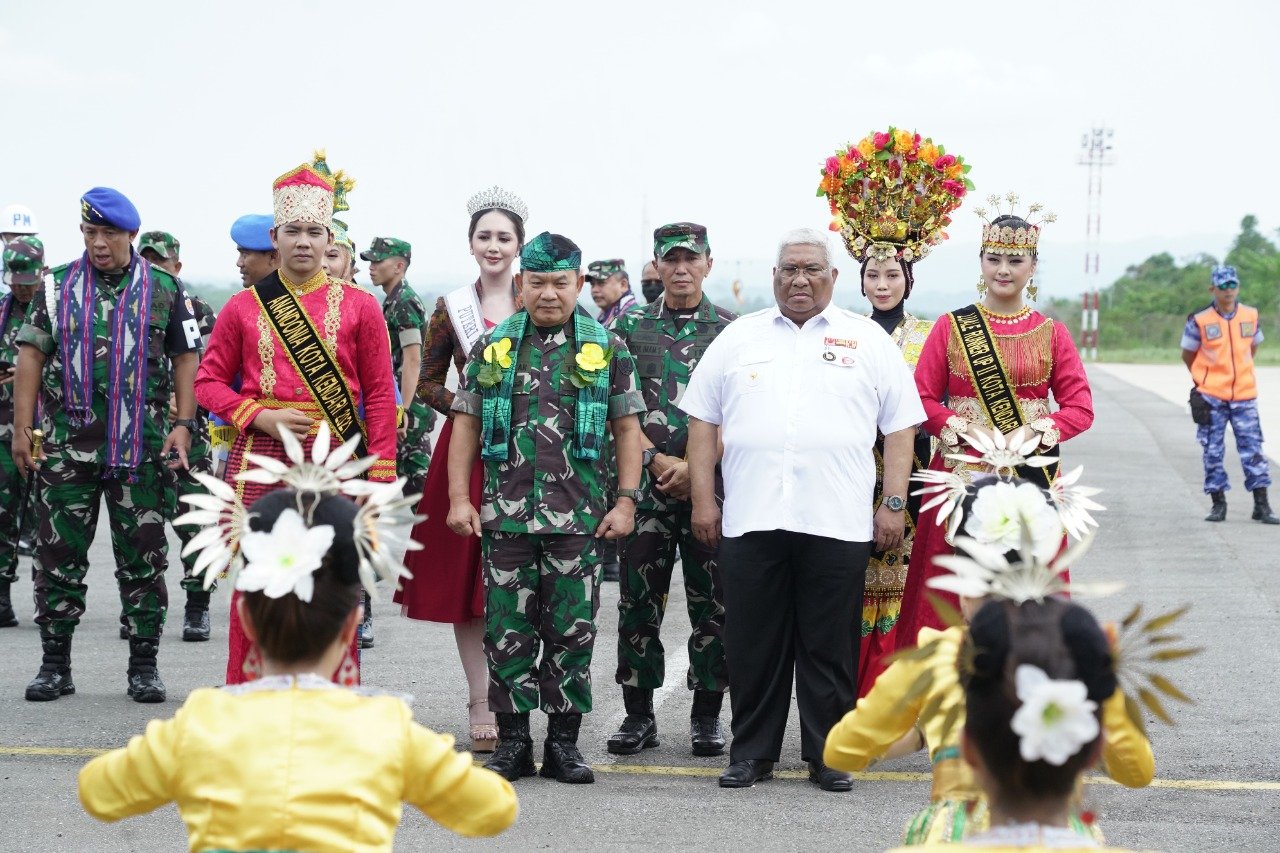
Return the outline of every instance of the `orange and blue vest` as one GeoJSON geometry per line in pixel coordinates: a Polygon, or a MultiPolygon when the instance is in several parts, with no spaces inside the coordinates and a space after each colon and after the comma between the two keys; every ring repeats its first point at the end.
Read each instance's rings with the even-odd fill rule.
{"type": "Polygon", "coordinates": [[[1230,319],[1224,318],[1213,305],[1191,316],[1199,331],[1200,345],[1190,368],[1197,391],[1224,401],[1247,401],[1257,398],[1253,356],[1253,347],[1258,328],[1258,312],[1256,308],[1238,304],[1234,314],[1230,319]]]}

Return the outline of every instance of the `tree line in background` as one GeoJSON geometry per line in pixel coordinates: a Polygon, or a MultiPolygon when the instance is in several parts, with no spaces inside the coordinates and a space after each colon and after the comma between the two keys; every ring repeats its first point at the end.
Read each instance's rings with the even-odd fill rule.
{"type": "MultiPolygon", "coordinates": [[[[1248,214],[1241,221],[1240,232],[1222,261],[1206,253],[1178,261],[1168,253],[1160,253],[1129,267],[1114,283],[1100,292],[1099,357],[1105,360],[1117,354],[1135,351],[1167,351],[1171,359],[1178,358],[1179,340],[1188,315],[1213,301],[1209,292],[1210,270],[1220,262],[1236,266],[1241,280],[1240,301],[1258,308],[1263,332],[1280,341],[1280,252],[1275,242],[1259,231],[1257,217],[1248,214]]],[[[1078,339],[1082,306],[1079,300],[1055,299],[1045,307],[1045,313],[1065,322],[1078,339]]]]}

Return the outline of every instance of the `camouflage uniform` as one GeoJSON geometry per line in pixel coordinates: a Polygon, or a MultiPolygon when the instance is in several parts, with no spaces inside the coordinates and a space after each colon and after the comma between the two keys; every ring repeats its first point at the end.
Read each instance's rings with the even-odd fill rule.
{"type": "MultiPolygon", "coordinates": [[[[482,507],[482,567],[486,580],[486,655],[490,664],[490,709],[500,713],[525,713],[539,707],[550,715],[591,711],[590,664],[595,638],[599,583],[599,556],[594,531],[606,513],[604,467],[599,460],[581,460],[571,454],[577,393],[569,378],[577,349],[569,325],[542,336],[531,324],[516,353],[508,461],[485,463],[482,507]]],[[[611,362],[607,418],[611,420],[644,411],[632,359],[624,343],[610,335],[615,354],[611,362]]],[[[452,410],[480,418],[482,411],[478,376],[489,334],[474,347],[452,410]]]]}
{"type": "MultiPolygon", "coordinates": [[[[641,475],[644,498],[636,511],[635,530],[622,549],[617,683],[653,691],[664,683],[664,652],[660,633],[678,546],[680,552],[690,622],[688,688],[722,693],[728,686],[723,638],[724,611],[715,552],[701,543],[691,534],[691,503],[661,494],[646,471],[641,475]]],[[[658,451],[679,458],[686,454],[689,417],[677,407],[694,368],[710,343],[737,316],[703,297],[696,309],[673,312],[662,299],[619,317],[613,329],[634,353],[647,410],[641,417],[642,430],[658,451]]]]}
{"type": "MultiPolygon", "coordinates": [[[[128,286],[123,276],[96,274],[99,304],[93,327],[93,419],[87,426],[73,427],[64,408],[59,334],[49,312],[43,289],[37,292],[27,321],[19,333],[18,342],[38,348],[47,358],[42,380],[46,459],[39,472],[41,519],[37,538],[36,621],[42,630],[56,636],[70,636],[84,613],[88,551],[95,533],[102,495],[106,495],[121,602],[135,637],[158,638],[166,616],[167,592],[164,581],[168,555],[164,526],[170,505],[169,472],[160,454],[167,433],[172,380],[168,358],[199,349],[193,321],[179,282],[163,270],[153,267],[143,430],[144,459],[135,470],[137,480],[104,479],[111,314],[118,293],[128,286]]],[[[68,270],[66,265],[52,271],[59,289],[68,270]]]]}
{"type": "MultiPolygon", "coordinates": [[[[19,523],[22,513],[21,500],[31,495],[25,487],[25,481],[18,473],[11,454],[14,421],[13,386],[12,382],[0,386],[0,584],[11,584],[17,580],[19,523]]],[[[3,298],[4,310],[0,320],[4,323],[0,329],[0,361],[16,363],[18,352],[17,336],[29,309],[10,294],[3,298]]],[[[32,512],[30,504],[26,512],[32,512]]]]}
{"type": "MultiPolygon", "coordinates": [[[[422,493],[431,457],[430,437],[435,425],[436,412],[415,394],[405,405],[407,434],[399,441],[397,460],[397,472],[407,478],[403,494],[410,495],[422,493]]],[[[403,363],[403,350],[405,346],[417,345],[422,348],[428,316],[422,301],[406,280],[402,280],[386,297],[383,303],[383,309],[391,339],[391,350],[394,374],[398,383],[403,363]]]]}
{"type": "MultiPolygon", "coordinates": [[[[188,457],[189,471],[179,468],[171,471],[172,484],[169,520],[191,508],[180,497],[202,493],[206,491],[190,473],[197,472],[212,475],[213,463],[207,410],[198,408],[196,418],[198,429],[192,436],[188,457]]],[[[196,319],[203,344],[207,344],[217,317],[206,301],[196,295],[188,293],[189,300],[196,319]]],[[[193,573],[198,553],[181,558],[183,568],[182,589],[190,594],[204,592],[203,577],[193,573]]],[[[183,547],[201,531],[199,527],[183,526],[174,530],[183,547]]]]}

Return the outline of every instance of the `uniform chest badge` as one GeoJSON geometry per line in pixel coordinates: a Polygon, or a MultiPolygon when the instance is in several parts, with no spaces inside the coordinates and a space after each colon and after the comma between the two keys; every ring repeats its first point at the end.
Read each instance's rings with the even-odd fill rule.
{"type": "Polygon", "coordinates": [[[1205,336],[1207,340],[1214,340],[1219,339],[1222,335],[1221,325],[1214,323],[1205,326],[1205,336]]]}
{"type": "Polygon", "coordinates": [[[1256,332],[1255,323],[1251,321],[1242,321],[1240,327],[1241,335],[1246,338],[1254,336],[1256,332]]]}

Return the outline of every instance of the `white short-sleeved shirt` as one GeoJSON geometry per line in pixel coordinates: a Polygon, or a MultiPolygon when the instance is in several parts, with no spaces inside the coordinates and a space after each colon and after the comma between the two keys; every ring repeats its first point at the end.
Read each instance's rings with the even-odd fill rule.
{"type": "Polygon", "coordinates": [[[724,450],[722,465],[725,487],[722,528],[726,537],[779,529],[857,542],[872,540],[872,505],[876,473],[873,452],[877,429],[886,434],[921,423],[926,418],[912,377],[893,340],[870,319],[831,305],[799,327],[775,307],[738,318],[714,340],[695,369],[679,407],[691,416],[722,427],[724,450]]]}

